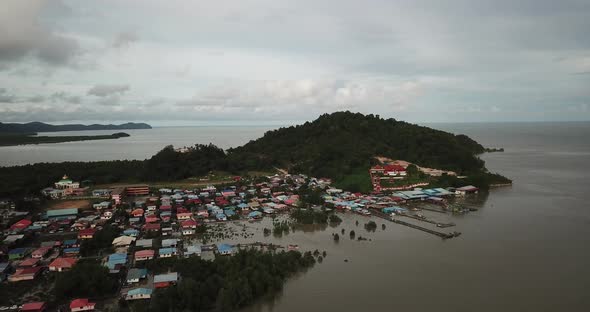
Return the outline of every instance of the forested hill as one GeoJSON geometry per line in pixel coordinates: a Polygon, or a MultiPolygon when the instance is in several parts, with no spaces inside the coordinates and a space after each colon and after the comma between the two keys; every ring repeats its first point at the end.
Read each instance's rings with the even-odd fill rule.
{"type": "Polygon", "coordinates": [[[107,125],[96,124],[88,125],[77,124],[53,125],[40,122],[33,122],[21,124],[17,123],[0,123],[0,133],[26,133],[47,132],[70,131],[97,130],[116,130],[139,129],[149,129],[153,128],[149,124],[143,123],[126,123],[118,125],[109,124],[107,125]]]}
{"type": "Polygon", "coordinates": [[[457,135],[392,119],[383,119],[378,116],[347,112],[338,112],[322,115],[315,121],[267,132],[262,138],[250,142],[241,147],[229,150],[230,165],[241,165],[245,168],[274,166],[289,169],[294,172],[305,172],[315,176],[338,177],[355,172],[360,169],[366,170],[371,166],[375,156],[381,156],[409,161],[422,166],[451,170],[463,174],[484,171],[484,162],[476,156],[484,151],[484,147],[465,135],[457,135]]]}
{"type": "Polygon", "coordinates": [[[120,182],[174,181],[204,175],[211,171],[223,171],[238,175],[250,171],[271,171],[276,168],[287,168],[290,172],[305,173],[313,176],[331,178],[341,187],[351,190],[369,191],[371,187],[368,170],[375,161],[375,156],[381,156],[409,161],[421,166],[451,170],[470,178],[464,179],[445,177],[437,185],[457,186],[472,184],[484,188],[495,183],[509,183],[508,178],[488,173],[483,162],[477,155],[484,152],[484,147],[464,135],[456,135],[392,119],[383,119],[378,116],[357,114],[348,112],[339,112],[320,116],[317,120],[300,125],[267,132],[262,138],[250,142],[243,146],[225,151],[213,145],[196,145],[185,153],[176,152],[172,146],[168,146],[149,159],[142,161],[117,161],[46,163],[12,167],[0,167],[0,197],[36,192],[58,180],[65,173],[79,181],[90,180],[98,184],[120,182]]]}

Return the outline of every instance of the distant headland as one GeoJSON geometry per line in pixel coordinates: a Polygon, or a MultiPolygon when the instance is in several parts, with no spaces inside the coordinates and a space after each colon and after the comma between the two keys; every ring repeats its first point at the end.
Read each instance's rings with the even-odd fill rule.
{"type": "Polygon", "coordinates": [[[0,146],[10,146],[34,144],[39,144],[58,143],[78,141],[98,140],[115,139],[131,136],[128,134],[123,132],[119,132],[111,134],[103,135],[79,136],[37,136],[36,133],[0,133],[0,146]]]}
{"type": "Polygon", "coordinates": [[[118,130],[141,129],[149,129],[153,128],[149,124],[143,123],[134,123],[130,122],[118,125],[109,124],[105,125],[99,124],[93,124],[89,125],[77,124],[52,125],[41,122],[34,122],[19,124],[21,123],[4,123],[0,122],[0,133],[27,133],[48,132],[71,131],[100,130],[118,130]]]}

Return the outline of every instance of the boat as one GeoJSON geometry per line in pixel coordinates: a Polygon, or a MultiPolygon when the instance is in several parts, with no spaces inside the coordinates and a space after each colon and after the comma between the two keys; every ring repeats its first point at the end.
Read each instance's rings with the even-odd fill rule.
{"type": "Polygon", "coordinates": [[[299,246],[295,244],[289,244],[288,246],[288,250],[298,250],[299,248],[299,246]]]}

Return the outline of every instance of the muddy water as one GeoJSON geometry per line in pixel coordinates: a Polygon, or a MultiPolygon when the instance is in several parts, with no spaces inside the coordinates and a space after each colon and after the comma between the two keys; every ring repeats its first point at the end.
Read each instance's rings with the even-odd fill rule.
{"type": "MultiPolygon", "coordinates": [[[[278,243],[297,243],[304,249],[326,250],[328,255],[323,263],[287,282],[283,291],[273,300],[267,300],[243,311],[364,311],[369,309],[411,311],[590,311],[590,298],[587,294],[590,284],[590,208],[588,204],[590,145],[586,139],[590,134],[590,124],[586,123],[564,124],[510,124],[498,126],[474,125],[438,126],[444,130],[465,133],[487,146],[504,147],[507,152],[484,155],[488,168],[514,178],[514,187],[494,189],[488,197],[473,201],[482,208],[462,216],[443,215],[433,212],[423,212],[427,217],[455,222],[463,235],[455,239],[445,240],[404,226],[388,223],[385,231],[381,230],[381,221],[377,219],[378,227],[376,233],[367,233],[361,225],[368,220],[363,216],[343,215],[344,223],[336,229],[292,233],[280,239],[267,238],[278,243]],[[336,244],[330,236],[341,229],[353,230],[372,241],[351,241],[346,234],[336,244]],[[356,219],[361,223],[357,228],[356,219]]],[[[264,225],[252,225],[261,233],[264,225]]],[[[262,234],[254,239],[263,240],[262,234]]]]}

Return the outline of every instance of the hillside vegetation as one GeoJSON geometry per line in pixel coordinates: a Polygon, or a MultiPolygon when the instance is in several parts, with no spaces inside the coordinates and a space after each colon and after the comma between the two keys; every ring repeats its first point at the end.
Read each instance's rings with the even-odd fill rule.
{"type": "Polygon", "coordinates": [[[316,176],[337,177],[353,173],[359,168],[367,169],[373,164],[375,156],[383,156],[393,159],[403,159],[422,166],[457,171],[460,175],[484,170],[484,162],[476,156],[484,151],[483,146],[464,135],[455,135],[445,132],[392,119],[383,119],[378,116],[346,112],[321,115],[317,120],[300,125],[267,132],[262,138],[252,141],[241,147],[229,150],[229,160],[240,169],[245,168],[274,166],[283,167],[295,172],[305,172],[316,176]]]}
{"type": "Polygon", "coordinates": [[[406,160],[421,166],[450,170],[469,177],[459,180],[454,177],[442,177],[436,184],[440,186],[453,186],[472,184],[485,188],[494,183],[505,183],[511,181],[501,176],[488,173],[483,161],[476,156],[485,151],[481,145],[464,135],[456,135],[392,119],[383,119],[378,116],[346,112],[321,115],[317,120],[300,125],[269,131],[261,138],[251,141],[243,146],[225,151],[213,145],[195,145],[188,153],[175,152],[172,146],[168,146],[148,160],[136,161],[69,162],[55,164],[39,164],[0,168],[0,197],[37,191],[52,184],[65,174],[79,181],[90,180],[96,183],[156,181],[173,181],[204,175],[213,170],[224,171],[239,174],[248,171],[268,171],[277,168],[285,168],[292,172],[304,173],[319,177],[329,177],[335,180],[337,186],[356,191],[370,191],[368,169],[376,161],[375,156],[406,160]]]}

